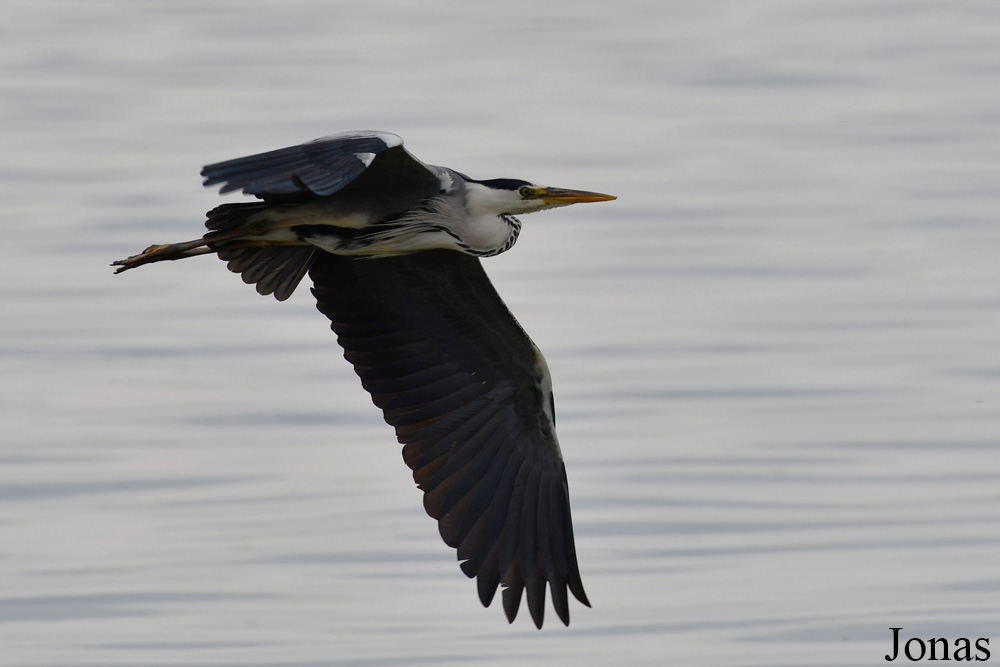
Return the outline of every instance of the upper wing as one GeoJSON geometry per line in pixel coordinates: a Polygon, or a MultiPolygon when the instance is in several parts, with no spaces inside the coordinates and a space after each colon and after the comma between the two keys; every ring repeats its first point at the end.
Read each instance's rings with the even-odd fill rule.
{"type": "Polygon", "coordinates": [[[477,579],[480,600],[488,607],[499,584],[503,585],[503,605],[508,619],[513,621],[526,588],[528,608],[537,627],[542,626],[546,584],[550,587],[554,607],[565,624],[569,622],[567,587],[582,602],[590,606],[581,582],[575,550],[565,469],[554,432],[548,374],[541,356],[498,297],[477,258],[445,249],[389,258],[353,259],[322,253],[310,270],[319,310],[329,317],[347,358],[404,446],[403,456],[424,496],[425,510],[438,521],[443,541],[457,549],[463,572],[477,579]]]}
{"type": "Polygon", "coordinates": [[[437,177],[432,170],[407,152],[402,146],[402,139],[394,134],[372,131],[361,131],[341,134],[290,147],[208,165],[201,170],[205,187],[223,183],[222,193],[240,189],[245,193],[266,200],[276,200],[307,196],[328,196],[340,190],[369,170],[377,172],[366,177],[370,185],[378,187],[424,187],[437,185],[437,177]]]}

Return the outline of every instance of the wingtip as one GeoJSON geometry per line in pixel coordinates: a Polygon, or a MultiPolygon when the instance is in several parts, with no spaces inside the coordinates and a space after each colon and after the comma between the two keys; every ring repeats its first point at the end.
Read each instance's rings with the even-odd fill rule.
{"type": "Polygon", "coordinates": [[[567,579],[567,584],[570,590],[576,599],[587,607],[592,606],[584,589],[580,575],[575,563],[574,557],[574,566],[567,579]]]}
{"type": "Polygon", "coordinates": [[[502,601],[505,614],[509,623],[513,623],[517,616],[519,610],[523,590],[523,586],[507,587],[502,589],[502,601]]]}

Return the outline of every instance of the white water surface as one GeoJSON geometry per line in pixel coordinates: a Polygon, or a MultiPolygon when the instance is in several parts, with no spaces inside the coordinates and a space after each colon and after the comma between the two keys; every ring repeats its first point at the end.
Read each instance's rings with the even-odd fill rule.
{"type": "Polygon", "coordinates": [[[789,667],[884,664],[893,626],[922,637],[989,637],[1000,661],[1000,3],[984,1],[875,0],[450,2],[2,1],[0,40],[0,664],[24,667],[494,665],[665,665],[789,667]],[[362,389],[305,289],[283,304],[260,297],[212,257],[155,265],[114,277],[108,264],[150,245],[198,237],[205,211],[223,200],[199,185],[201,165],[353,129],[395,131],[419,158],[482,178],[509,177],[616,194],[617,200],[529,216],[517,247],[485,265],[507,303],[546,355],[554,377],[561,443],[567,461],[581,570],[594,608],[574,604],[568,630],[550,613],[540,633],[523,614],[509,627],[497,603],[485,610],[427,516],[391,433],[362,389]]]}

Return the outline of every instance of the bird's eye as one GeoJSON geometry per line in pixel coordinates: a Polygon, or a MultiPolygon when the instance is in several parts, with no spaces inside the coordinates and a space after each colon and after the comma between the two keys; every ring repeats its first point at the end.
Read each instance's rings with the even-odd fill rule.
{"type": "Polygon", "coordinates": [[[522,186],[519,190],[519,194],[524,198],[530,197],[533,193],[533,189],[528,186],[522,186]]]}

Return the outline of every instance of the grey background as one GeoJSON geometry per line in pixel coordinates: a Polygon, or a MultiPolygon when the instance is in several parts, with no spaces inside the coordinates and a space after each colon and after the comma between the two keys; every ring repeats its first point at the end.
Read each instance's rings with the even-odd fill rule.
{"type": "Polygon", "coordinates": [[[882,665],[894,625],[921,636],[1000,637],[1000,441],[999,146],[1000,4],[968,1],[554,2],[5,2],[0,38],[0,658],[4,665],[449,665],[882,665]],[[617,194],[619,201],[528,216],[518,246],[485,264],[501,295],[549,359],[569,476],[581,567],[593,609],[574,606],[572,627],[506,624],[498,607],[483,609],[426,515],[390,430],[370,403],[305,289],[283,305],[258,296],[215,259],[199,258],[114,276],[106,264],[155,243],[192,239],[219,196],[200,187],[200,165],[354,128],[399,132],[418,157],[482,178],[505,176],[617,194]]]}

